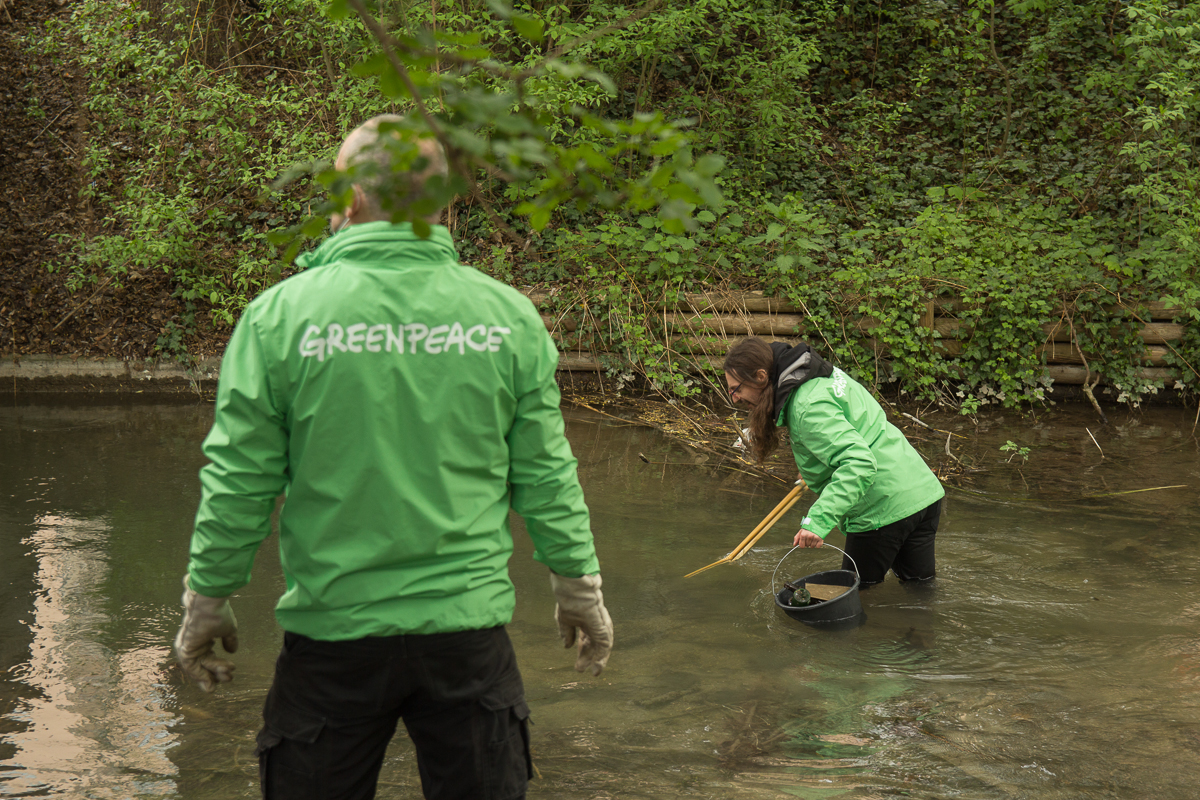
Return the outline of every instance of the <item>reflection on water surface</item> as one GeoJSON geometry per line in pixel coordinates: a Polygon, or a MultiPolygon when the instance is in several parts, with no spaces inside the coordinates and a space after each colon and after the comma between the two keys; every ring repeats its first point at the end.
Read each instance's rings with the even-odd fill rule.
{"type": "MultiPolygon", "coordinates": [[[[1073,798],[1077,797],[1191,799],[1200,783],[1200,601],[1196,594],[1200,466],[1192,412],[1171,408],[1112,414],[1105,428],[1084,408],[1019,417],[931,418],[931,424],[950,433],[952,455],[973,468],[949,494],[939,545],[940,577],[932,591],[911,590],[892,581],[863,594],[867,623],[851,631],[829,632],[803,627],[775,609],[770,582],[808,502],[803,501],[744,559],[684,581],[682,575],[725,554],[772,508],[787,489],[709,465],[648,465],[637,458],[690,464],[696,457],[652,431],[589,415],[571,415],[568,428],[592,511],[618,647],[599,680],[575,674],[555,635],[548,579],[520,534],[512,566],[520,603],[511,628],[534,713],[535,780],[530,797],[1073,798]],[[1006,463],[1006,441],[1031,450],[1006,463]],[[1178,483],[1190,488],[1120,494],[1178,483]]],[[[0,412],[0,579],[7,587],[0,623],[0,797],[248,799],[258,796],[252,742],[280,638],[270,610],[283,585],[273,544],[262,547],[252,582],[233,601],[243,630],[236,682],[210,696],[183,684],[168,655],[198,488],[199,446],[212,416],[204,405],[15,405],[0,412]]],[[[399,738],[388,754],[379,797],[413,797],[418,781],[411,749],[399,738]]],[[[833,551],[796,551],[783,562],[777,581],[837,566],[833,551]]],[[[934,464],[946,460],[944,434],[925,432],[920,446],[934,464]]]]}

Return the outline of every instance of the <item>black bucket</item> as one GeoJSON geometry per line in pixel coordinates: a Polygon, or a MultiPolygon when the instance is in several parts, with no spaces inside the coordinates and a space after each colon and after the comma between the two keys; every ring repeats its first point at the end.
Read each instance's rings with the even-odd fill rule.
{"type": "MultiPolygon", "coordinates": [[[[774,595],[776,603],[792,619],[814,627],[843,629],[857,626],[865,620],[859,592],[860,578],[857,571],[839,569],[815,573],[789,582],[795,585],[824,584],[848,587],[848,591],[830,600],[812,603],[806,606],[793,606],[789,604],[794,593],[792,589],[786,587],[774,595]]],[[[844,552],[832,545],[825,545],[844,552]]]]}

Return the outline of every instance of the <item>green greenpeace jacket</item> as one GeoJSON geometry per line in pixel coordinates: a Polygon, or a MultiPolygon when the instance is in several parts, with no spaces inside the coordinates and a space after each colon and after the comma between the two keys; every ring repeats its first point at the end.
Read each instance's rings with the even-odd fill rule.
{"type": "Polygon", "coordinates": [[[510,622],[516,598],[506,567],[513,548],[508,519],[510,507],[525,518],[537,559],[562,576],[599,573],[589,519],[559,407],[556,349],[532,303],[516,291],[458,262],[449,231],[438,225],[424,241],[408,225],[379,222],[354,225],[333,236],[306,258],[307,269],[268,290],[250,304],[235,329],[222,362],[213,426],[202,447],[211,462],[201,470],[202,496],[191,543],[190,587],[207,596],[224,597],[248,582],[254,553],[268,533],[277,496],[285,492],[278,539],[287,587],[275,610],[283,629],[326,641],[410,633],[425,634],[495,627],[510,622]]]}
{"type": "Polygon", "coordinates": [[[810,379],[790,394],[776,424],[786,425],[796,464],[808,486],[820,495],[801,524],[804,528],[824,538],[836,526],[844,532],[866,532],[897,521],[923,509],[945,495],[942,485],[900,431],[886,419],[885,412],[864,387],[847,376],[842,370],[835,368],[831,377],[810,379]]]}

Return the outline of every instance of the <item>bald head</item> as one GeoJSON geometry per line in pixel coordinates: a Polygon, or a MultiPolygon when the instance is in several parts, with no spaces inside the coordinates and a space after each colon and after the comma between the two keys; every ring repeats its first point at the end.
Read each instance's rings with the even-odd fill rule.
{"type": "MultiPolygon", "coordinates": [[[[444,177],[449,173],[443,147],[433,138],[416,139],[414,152],[407,149],[401,142],[411,142],[398,128],[381,133],[379,129],[383,123],[405,123],[404,117],[392,114],[384,114],[369,119],[350,133],[341,146],[334,166],[341,171],[355,166],[360,172],[355,178],[355,199],[347,215],[351,224],[390,219],[392,211],[409,205],[421,196],[426,180],[436,175],[444,177]],[[414,167],[394,173],[392,168],[395,159],[402,159],[414,167]]],[[[438,213],[426,218],[430,222],[437,222],[441,209],[438,213]]]]}

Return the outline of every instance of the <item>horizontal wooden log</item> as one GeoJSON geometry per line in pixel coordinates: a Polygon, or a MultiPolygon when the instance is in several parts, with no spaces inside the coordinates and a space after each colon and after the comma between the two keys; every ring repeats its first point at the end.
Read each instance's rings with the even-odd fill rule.
{"type": "MultiPolygon", "coordinates": [[[[584,351],[566,351],[560,353],[557,369],[561,371],[586,371],[597,372],[605,370],[604,362],[619,363],[623,360],[610,354],[594,354],[584,351]]],[[[700,354],[675,354],[671,360],[687,371],[695,373],[719,369],[723,361],[723,356],[716,356],[700,354]]]]}
{"type": "MultiPolygon", "coordinates": [[[[1080,355],[1078,349],[1068,343],[1053,342],[1038,348],[1038,355],[1045,354],[1047,363],[1066,364],[1084,364],[1083,359],[1080,355]]],[[[1145,349],[1142,364],[1149,366],[1162,366],[1166,364],[1166,357],[1170,352],[1169,348],[1162,346],[1150,346],[1145,349]]],[[[1090,353],[1086,353],[1089,362],[1094,361],[1096,357],[1090,353]]]]}
{"type": "Polygon", "coordinates": [[[710,332],[726,335],[795,335],[804,323],[804,316],[789,314],[753,314],[747,315],[715,314],[693,315],[678,313],[666,313],[663,319],[670,331],[710,332]]]}
{"type": "MultiPolygon", "coordinates": [[[[1048,375],[1055,384],[1072,385],[1083,385],[1088,375],[1087,370],[1081,366],[1063,365],[1050,365],[1046,367],[1048,375]]],[[[1176,380],[1171,369],[1154,367],[1146,367],[1139,372],[1139,376],[1147,380],[1162,380],[1167,388],[1175,388],[1176,380]]],[[[1100,383],[1105,384],[1105,380],[1101,378],[1100,383]]],[[[1094,372],[1090,380],[1095,380],[1094,372]]]]}
{"type": "Polygon", "coordinates": [[[750,313],[790,314],[803,313],[803,308],[783,298],[766,296],[760,291],[730,291],[726,292],[692,293],[686,294],[682,303],[675,304],[677,309],[699,313],[711,312],[732,313],[744,312],[750,313]]]}
{"type": "MultiPolygon", "coordinates": [[[[699,336],[678,335],[668,337],[667,344],[670,349],[678,353],[715,355],[723,358],[726,352],[746,339],[746,336],[699,336]]],[[[782,338],[771,335],[764,335],[759,337],[768,342],[781,341],[792,345],[795,340],[790,338],[782,338]]]]}
{"type": "MultiPolygon", "coordinates": [[[[1184,325],[1176,323],[1155,322],[1142,326],[1138,333],[1146,344],[1164,344],[1168,342],[1178,341],[1182,337],[1184,325]]],[[[971,327],[960,320],[944,317],[936,317],[934,321],[934,329],[943,339],[969,338],[971,327]]],[[[1047,342],[1067,343],[1071,341],[1071,327],[1063,322],[1042,324],[1041,328],[1047,342]]],[[[864,319],[858,323],[859,330],[868,331],[879,325],[878,320],[864,319]]]]}
{"type": "MultiPolygon", "coordinates": [[[[722,313],[761,313],[765,314],[792,313],[802,313],[804,309],[783,298],[766,296],[762,291],[722,290],[700,293],[687,293],[677,302],[669,303],[653,301],[648,304],[648,308],[659,311],[666,310],[701,313],[713,312],[722,313]]],[[[558,294],[542,290],[520,290],[540,309],[550,306],[558,294]]]]}
{"type": "MultiPolygon", "coordinates": [[[[1146,344],[1163,344],[1170,341],[1178,341],[1182,337],[1184,325],[1176,323],[1155,322],[1144,325],[1138,333],[1146,344]]],[[[1043,324],[1042,329],[1049,341],[1058,342],[1071,342],[1071,328],[1064,322],[1043,324]]]]}
{"type": "MultiPolygon", "coordinates": [[[[1141,308],[1146,312],[1141,318],[1151,321],[1171,321],[1184,316],[1188,313],[1185,308],[1167,304],[1161,301],[1152,301],[1140,305],[1136,304],[1120,305],[1115,304],[1105,305],[1105,309],[1111,312],[1115,312],[1123,308],[1134,310],[1141,308]]],[[[957,297],[941,297],[934,300],[935,316],[955,316],[971,307],[964,301],[957,297]]]]}
{"type": "Polygon", "coordinates": [[[963,348],[962,341],[952,338],[941,338],[933,341],[932,346],[935,352],[938,352],[945,356],[954,357],[961,355],[963,348]]]}
{"type": "MultiPolygon", "coordinates": [[[[1045,355],[1048,364],[1083,364],[1083,360],[1074,346],[1070,343],[1052,342],[1035,349],[1037,355],[1045,355]]],[[[1163,346],[1147,346],[1142,363],[1148,366],[1164,366],[1170,349],[1163,346]]],[[[954,357],[961,355],[964,343],[960,340],[947,338],[938,340],[935,345],[945,356],[954,357]]],[[[1089,362],[1099,357],[1087,352],[1089,362]]]]}
{"type": "Polygon", "coordinates": [[[597,372],[603,369],[598,357],[590,354],[571,351],[573,352],[561,352],[559,358],[558,369],[562,371],[590,371],[597,372]]]}
{"type": "Polygon", "coordinates": [[[578,324],[576,319],[571,316],[552,316],[544,313],[540,315],[543,323],[549,331],[556,332],[573,332],[578,329],[578,324]]]}
{"type": "MultiPolygon", "coordinates": [[[[804,319],[802,315],[766,314],[738,315],[722,314],[695,315],[668,312],[661,317],[671,331],[711,332],[718,335],[728,336],[753,334],[766,336],[783,334],[795,337],[797,328],[802,326],[804,319]]],[[[548,331],[559,333],[569,333],[578,330],[579,324],[577,317],[566,315],[553,315],[542,313],[541,318],[548,331]]]]}

